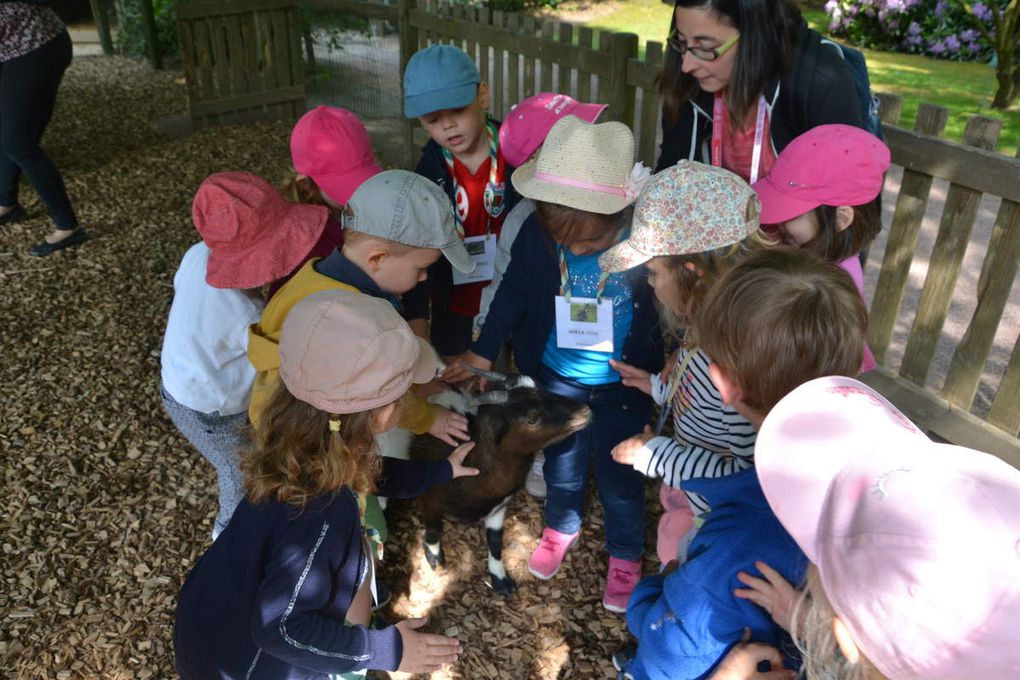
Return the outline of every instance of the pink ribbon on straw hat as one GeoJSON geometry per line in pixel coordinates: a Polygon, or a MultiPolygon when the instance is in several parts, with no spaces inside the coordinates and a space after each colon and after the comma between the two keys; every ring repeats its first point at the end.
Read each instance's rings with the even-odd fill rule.
{"type": "Polygon", "coordinates": [[[624,197],[629,201],[635,201],[645,184],[651,176],[651,170],[638,161],[633,167],[622,186],[610,185],[587,181],[539,171],[534,174],[535,179],[553,184],[573,187],[624,197]]]}

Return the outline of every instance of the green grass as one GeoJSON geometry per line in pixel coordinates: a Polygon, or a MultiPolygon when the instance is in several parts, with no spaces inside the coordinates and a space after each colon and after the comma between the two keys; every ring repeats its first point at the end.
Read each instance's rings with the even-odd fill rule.
{"type": "MultiPolygon", "coordinates": [[[[944,137],[959,141],[968,117],[977,114],[1002,120],[1003,128],[1000,140],[1000,150],[1012,156],[1020,144],[1020,102],[1004,112],[990,109],[989,104],[995,89],[994,70],[987,64],[935,60],[916,55],[864,50],[868,62],[873,91],[896,94],[903,99],[903,112],[899,125],[909,128],[913,126],[919,104],[923,101],[946,106],[951,112],[944,137]]],[[[585,24],[593,28],[631,32],[639,36],[642,54],[647,40],[665,41],[672,7],[658,0],[622,0],[613,12],[585,24]]],[[[828,21],[823,10],[806,9],[804,13],[810,25],[824,33],[828,21]]],[[[570,21],[570,12],[565,12],[561,18],[570,21]]]]}

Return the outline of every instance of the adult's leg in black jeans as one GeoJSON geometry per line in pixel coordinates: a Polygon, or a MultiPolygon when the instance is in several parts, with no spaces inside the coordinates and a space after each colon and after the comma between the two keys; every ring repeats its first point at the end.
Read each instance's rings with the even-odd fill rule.
{"type": "Polygon", "coordinates": [[[57,229],[47,240],[54,242],[71,235],[78,225],[60,173],[42,150],[40,142],[52,115],[60,82],[71,58],[71,46],[66,32],[32,52],[4,63],[0,69],[0,173],[0,206],[9,207],[17,204],[17,183],[22,172],[43,200],[57,229]]]}

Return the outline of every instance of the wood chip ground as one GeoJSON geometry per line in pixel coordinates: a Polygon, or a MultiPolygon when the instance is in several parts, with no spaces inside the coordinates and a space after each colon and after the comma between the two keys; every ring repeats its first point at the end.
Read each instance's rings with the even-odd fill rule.
{"type": "MultiPolygon", "coordinates": [[[[207,129],[175,140],[156,132],[155,120],[187,111],[183,80],[178,72],[153,72],[140,63],[113,57],[77,58],[66,75],[44,146],[63,173],[79,217],[94,238],[82,247],[43,259],[28,258],[28,247],[43,237],[50,225],[33,191],[25,185],[20,196],[32,219],[0,229],[0,386],[0,453],[4,478],[0,495],[0,677],[9,678],[140,680],[173,677],[172,630],[176,595],[185,575],[209,542],[216,499],[214,471],[173,429],[158,401],[160,342],[172,293],[172,275],[185,249],[198,238],[189,218],[192,197],[201,180],[211,172],[244,169],[280,182],[289,167],[287,122],[207,129]]],[[[612,678],[610,655],[626,637],[622,618],[603,610],[600,602],[606,567],[600,510],[593,497],[583,537],[556,578],[544,583],[528,575],[525,562],[542,528],[539,502],[521,494],[508,513],[505,560],[520,589],[511,599],[502,599],[484,586],[485,552],[481,527],[449,527],[445,542],[447,569],[432,574],[420,551],[420,526],[407,506],[395,506],[384,573],[395,594],[390,616],[430,615],[430,629],[458,636],[466,650],[461,663],[434,678],[612,678]]],[[[654,523],[649,521],[648,545],[653,545],[654,523]]]]}

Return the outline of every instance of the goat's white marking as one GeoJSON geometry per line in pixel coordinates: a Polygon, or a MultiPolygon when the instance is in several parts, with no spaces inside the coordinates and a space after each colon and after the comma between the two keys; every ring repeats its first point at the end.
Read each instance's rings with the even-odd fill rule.
{"type": "Polygon", "coordinates": [[[438,557],[440,553],[441,547],[440,543],[431,543],[425,542],[425,547],[433,556],[438,557]]]}
{"type": "Polygon", "coordinates": [[[486,529],[501,530],[503,527],[506,511],[510,498],[509,496],[502,500],[485,518],[484,523],[486,529]]]}
{"type": "Polygon", "coordinates": [[[488,570],[491,575],[500,580],[505,579],[507,574],[504,566],[502,560],[497,560],[490,554],[488,558],[488,570]]]}
{"type": "Polygon", "coordinates": [[[473,397],[461,392],[454,390],[446,390],[430,397],[428,400],[432,404],[444,407],[452,411],[465,415],[469,414],[474,415],[477,410],[473,397]]]}
{"type": "Polygon", "coordinates": [[[410,431],[399,428],[395,428],[388,431],[375,435],[375,441],[380,455],[387,457],[407,460],[410,458],[409,451],[413,435],[410,431]]]}

